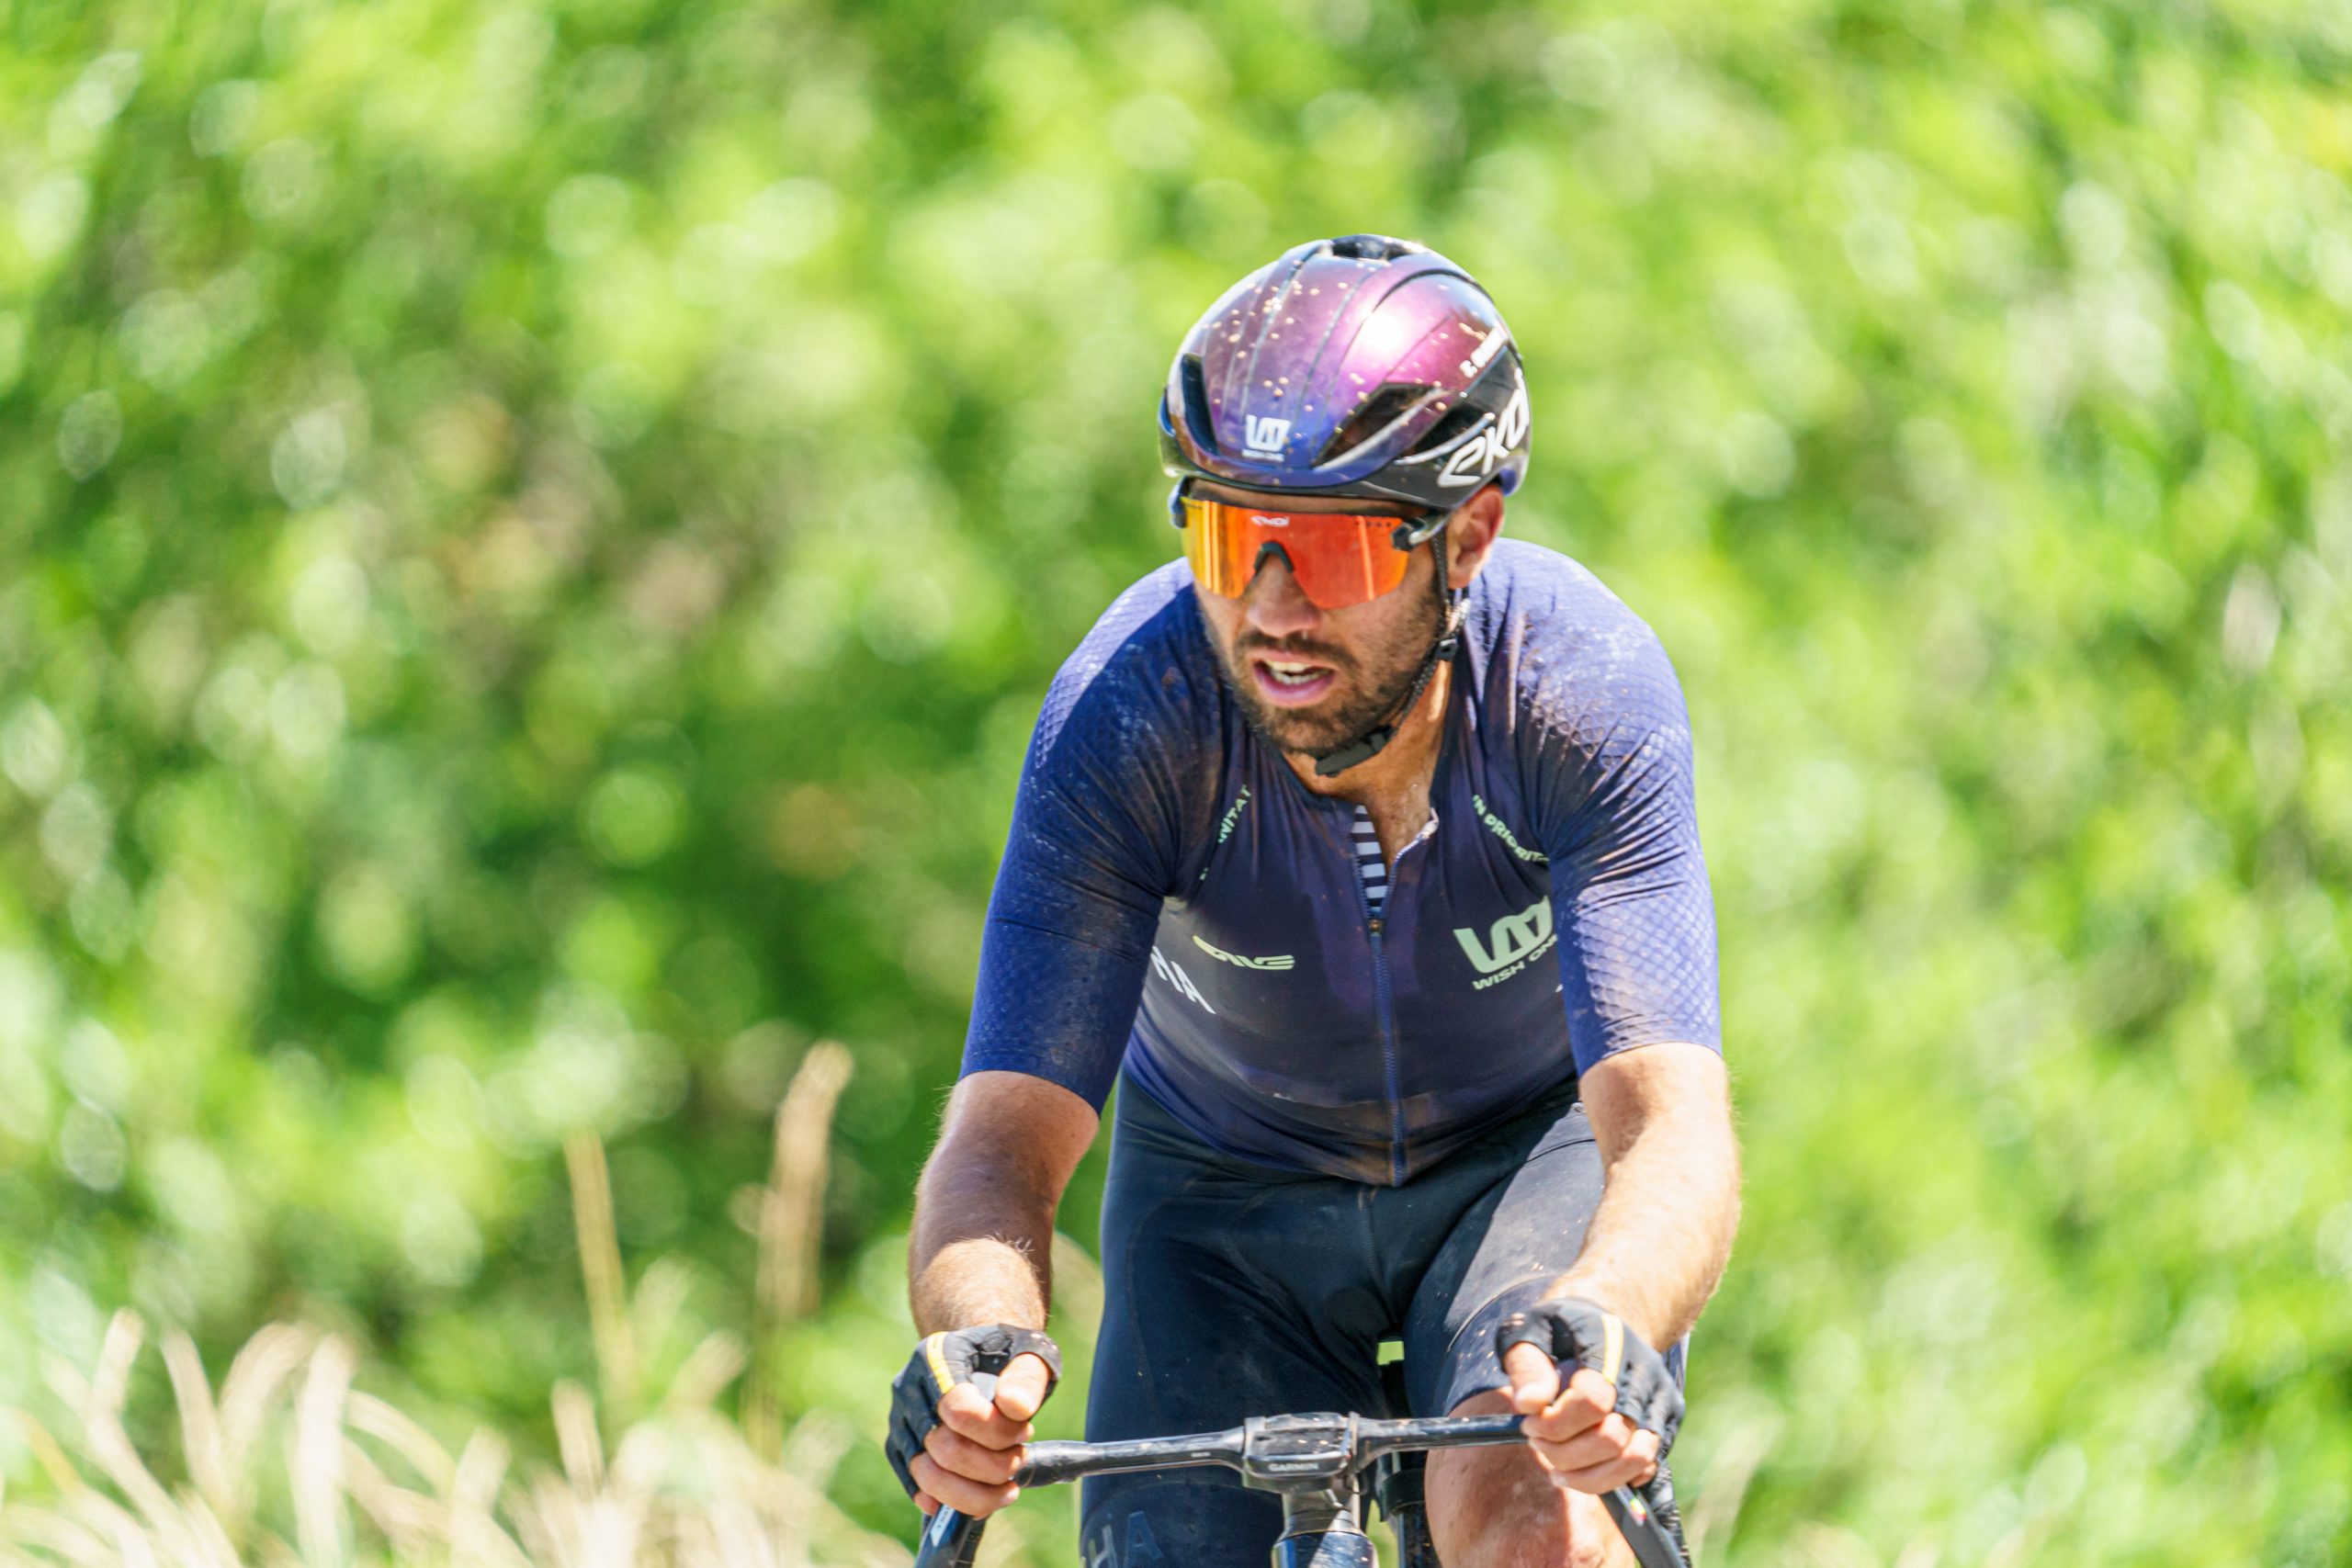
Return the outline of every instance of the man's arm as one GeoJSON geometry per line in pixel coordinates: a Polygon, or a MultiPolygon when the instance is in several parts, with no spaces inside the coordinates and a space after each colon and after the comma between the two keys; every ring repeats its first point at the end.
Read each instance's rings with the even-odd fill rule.
{"type": "MultiPolygon", "coordinates": [[[[910,1256],[910,1295],[915,1323],[924,1335],[998,1324],[1044,1330],[1050,1300],[1050,1247],[1057,1205],[1096,1133],[1099,1116],[1084,1097],[1039,1077],[1001,1070],[969,1073],[951,1095],[943,1132],[919,1183],[910,1256]]],[[[1035,1355],[1020,1355],[1003,1371],[991,1402],[968,1382],[958,1383],[937,1401],[939,1421],[908,1467],[926,1514],[943,1502],[968,1515],[984,1516],[1013,1499],[1011,1478],[1032,1431],[1029,1423],[1049,1391],[1047,1368],[1035,1355]]]]}
{"type": "Polygon", "coordinates": [[[1739,1214],[1739,1166],[1723,1058],[1704,1046],[1677,1043],[1630,1050],[1609,1056],[1581,1076],[1579,1089],[1604,1161],[1605,1190],[1577,1260],[1551,1293],[1581,1297],[1606,1305],[1661,1351],[1687,1334],[1717,1285],[1729,1254],[1739,1214]]]}
{"type": "MultiPolygon", "coordinates": [[[[1622,1051],[1601,1059],[1581,1076],[1578,1085],[1605,1163],[1604,1192],[1577,1262],[1547,1294],[1585,1299],[1612,1313],[1653,1348],[1662,1349],[1687,1333],[1722,1275],[1738,1218],[1738,1157],[1723,1059],[1704,1045],[1668,1043],[1622,1051]]],[[[1659,1438],[1614,1412],[1618,1392],[1593,1371],[1579,1369],[1563,1391],[1554,1361],[1532,1345],[1517,1345],[1505,1357],[1516,1408],[1527,1415],[1530,1441],[1559,1483],[1594,1494],[1649,1478],[1660,1455],[1659,1438]]]]}
{"type": "Polygon", "coordinates": [[[1050,1244],[1056,1210],[1075,1168],[1093,1141],[1100,1118],[1081,1096],[1037,1077],[1010,1071],[980,1071],[962,1078],[950,1098],[942,1134],[918,1184],[910,1257],[910,1301],[919,1332],[926,1334],[977,1325],[1001,1323],[1043,1330],[1050,1301],[1050,1244]]]}

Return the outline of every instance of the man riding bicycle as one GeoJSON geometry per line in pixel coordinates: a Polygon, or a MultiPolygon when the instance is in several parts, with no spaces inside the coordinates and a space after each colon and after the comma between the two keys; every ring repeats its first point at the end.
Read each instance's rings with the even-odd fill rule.
{"type": "MultiPolygon", "coordinates": [[[[1046,1327],[1055,1209],[1120,1080],[1101,1238],[1106,1295],[1086,1427],[1098,1441],[1207,1430],[1277,1411],[1381,1409],[1380,1346],[1399,1339],[1413,1415],[1525,1413],[1528,1445],[1433,1453],[1425,1476],[1430,1527],[1447,1568],[1631,1561],[1596,1495],[1651,1477],[1679,1416],[1680,1344],[1721,1274],[1736,1222],[1737,1159],[1720,1048],[1712,903],[1693,817],[1690,730],[1676,676],[1649,628],[1576,562],[1499,535],[1528,457],[1529,405],[1518,350],[1485,290],[1444,257],[1407,242],[1359,235],[1301,245],[1238,284],[1192,329],[1171,367],[1159,418],[1186,556],[1125,592],[1063,668],[1045,701],[991,903],[963,1072],[919,1189],[910,1278],[921,1344],[895,1389],[891,1458],[918,1502],[980,1516],[1004,1505],[1032,1417],[1059,1370],[1046,1327]]],[[[1261,1561],[1280,1525],[1276,1499],[1200,1470],[1094,1477],[1081,1501],[1089,1568],[1261,1561]]]]}

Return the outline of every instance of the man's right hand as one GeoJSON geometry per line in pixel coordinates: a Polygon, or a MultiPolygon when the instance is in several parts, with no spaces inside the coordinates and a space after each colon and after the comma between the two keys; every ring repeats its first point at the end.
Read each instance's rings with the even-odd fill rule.
{"type": "Polygon", "coordinates": [[[927,1516],[944,1504],[970,1517],[983,1517],[1011,1503],[1018,1494],[1011,1480],[1022,1459],[1022,1446],[1033,1437],[1032,1419],[1058,1382],[1060,1355],[1053,1341],[1040,1331],[992,1324],[933,1335],[922,1341],[894,1383],[888,1455],[903,1485],[927,1516]]]}

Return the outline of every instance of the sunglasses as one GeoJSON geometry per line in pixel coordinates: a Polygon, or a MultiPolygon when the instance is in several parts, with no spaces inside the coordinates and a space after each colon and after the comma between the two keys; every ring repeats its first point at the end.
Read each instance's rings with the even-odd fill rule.
{"type": "Polygon", "coordinates": [[[1393,514],[1286,511],[1261,506],[1245,506],[1185,495],[1178,498],[1186,555],[1200,588],[1227,598],[1240,598],[1270,555],[1281,555],[1304,595],[1319,609],[1331,610],[1362,604],[1395,590],[1405,579],[1412,549],[1430,536],[1447,514],[1439,512],[1404,519],[1393,514]]]}

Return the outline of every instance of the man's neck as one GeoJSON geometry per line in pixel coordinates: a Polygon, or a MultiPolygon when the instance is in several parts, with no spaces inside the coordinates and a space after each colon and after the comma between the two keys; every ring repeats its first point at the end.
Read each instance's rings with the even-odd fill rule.
{"type": "Polygon", "coordinates": [[[1284,751],[1283,759],[1310,792],[1368,806],[1417,794],[1426,799],[1443,731],[1452,671],[1450,663],[1439,665],[1413,708],[1399,721],[1396,735],[1374,756],[1328,778],[1316,773],[1314,759],[1306,753],[1284,751]]]}

